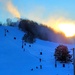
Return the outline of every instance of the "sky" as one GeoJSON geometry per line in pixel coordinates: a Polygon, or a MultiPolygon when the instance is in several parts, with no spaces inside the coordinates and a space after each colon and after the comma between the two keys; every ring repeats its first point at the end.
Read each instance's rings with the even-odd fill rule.
{"type": "Polygon", "coordinates": [[[23,18],[35,21],[39,23],[43,23],[42,24],[47,26],[51,28],[57,32],[61,32],[60,31],[65,33],[65,35],[70,36],[71,36],[75,35],[75,0],[0,0],[0,22],[5,23],[6,23],[6,19],[9,18],[13,20],[11,21],[15,21],[17,17],[18,18],[23,18]],[[64,27],[65,25],[65,29],[64,31],[64,27]]]}
{"type": "Polygon", "coordinates": [[[0,20],[1,22],[5,22],[7,18],[15,19],[14,18],[16,17],[25,18],[36,21],[40,23],[44,23],[48,22],[48,21],[53,19],[56,20],[57,19],[58,20],[62,18],[63,19],[71,20],[74,21],[75,19],[75,14],[74,16],[75,10],[74,11],[75,5],[75,0],[0,0],[0,20]]]}

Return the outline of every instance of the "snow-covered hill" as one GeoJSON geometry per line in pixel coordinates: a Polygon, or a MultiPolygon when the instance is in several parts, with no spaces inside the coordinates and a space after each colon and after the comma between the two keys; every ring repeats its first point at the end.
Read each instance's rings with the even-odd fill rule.
{"type": "MultiPolygon", "coordinates": [[[[55,43],[41,40],[37,39],[36,38],[36,42],[33,44],[26,43],[26,46],[25,44],[23,49],[22,46],[22,37],[24,34],[25,33],[21,31],[16,27],[4,26],[0,26],[0,75],[73,75],[73,64],[71,63],[65,65],[65,67],[63,67],[61,63],[57,62],[57,67],[55,67],[54,53],[55,49],[60,43],[55,43]],[[5,29],[9,31],[7,32],[6,33],[6,37],[5,34],[5,29]],[[41,61],[40,63],[40,59],[42,59],[41,61]],[[16,37],[16,39],[13,38],[16,37]],[[41,52],[42,54],[42,55],[40,54],[41,52]],[[42,70],[41,68],[42,65],[42,70]]],[[[69,45],[71,44],[67,45],[66,43],[66,45],[69,49],[71,52],[72,55],[72,51],[70,49],[74,47],[74,45],[69,45]]]]}

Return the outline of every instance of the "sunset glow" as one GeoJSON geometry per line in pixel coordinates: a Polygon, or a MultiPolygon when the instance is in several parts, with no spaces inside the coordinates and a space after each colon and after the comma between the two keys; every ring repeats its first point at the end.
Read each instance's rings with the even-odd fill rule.
{"type": "Polygon", "coordinates": [[[58,27],[60,31],[64,33],[67,37],[71,37],[75,35],[75,24],[62,23],[57,25],[59,26],[58,27]]]}
{"type": "Polygon", "coordinates": [[[57,33],[61,33],[61,32],[65,34],[66,37],[71,37],[75,36],[75,21],[70,19],[68,19],[64,17],[57,18],[53,17],[51,18],[45,23],[44,24],[51,28],[57,33]]]}

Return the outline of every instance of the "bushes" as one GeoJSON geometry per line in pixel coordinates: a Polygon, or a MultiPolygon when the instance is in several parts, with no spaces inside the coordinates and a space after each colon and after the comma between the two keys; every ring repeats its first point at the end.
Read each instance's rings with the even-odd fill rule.
{"type": "Polygon", "coordinates": [[[73,57],[69,54],[70,52],[68,50],[67,46],[61,45],[59,45],[55,50],[55,54],[54,55],[56,59],[57,60],[61,62],[63,62],[68,63],[66,62],[71,62],[71,57],[73,57]]]}

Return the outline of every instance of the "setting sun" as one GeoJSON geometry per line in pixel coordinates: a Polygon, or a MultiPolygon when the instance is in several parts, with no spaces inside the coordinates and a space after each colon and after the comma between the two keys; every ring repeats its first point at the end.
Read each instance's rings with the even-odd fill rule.
{"type": "Polygon", "coordinates": [[[64,23],[60,23],[62,24],[58,24],[58,27],[60,31],[64,33],[67,37],[71,37],[75,35],[75,24],[70,24],[66,23],[68,24],[64,23]]]}

